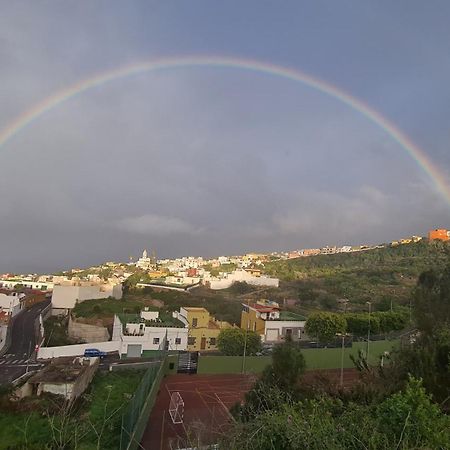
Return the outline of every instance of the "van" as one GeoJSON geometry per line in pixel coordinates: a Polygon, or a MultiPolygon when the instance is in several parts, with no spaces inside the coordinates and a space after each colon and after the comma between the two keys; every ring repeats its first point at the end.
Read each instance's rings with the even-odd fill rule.
{"type": "Polygon", "coordinates": [[[103,358],[107,356],[107,353],[94,348],[89,348],[91,349],[85,349],[84,353],[84,357],[98,357],[103,358]]]}

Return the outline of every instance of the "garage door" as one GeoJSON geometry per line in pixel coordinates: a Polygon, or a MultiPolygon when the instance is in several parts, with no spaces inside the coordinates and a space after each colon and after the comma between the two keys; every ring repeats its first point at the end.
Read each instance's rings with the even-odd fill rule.
{"type": "Polygon", "coordinates": [[[128,344],[127,349],[127,357],[141,357],[142,347],[142,345],[140,344],[128,344]]]}
{"type": "Polygon", "coordinates": [[[278,341],[279,331],[278,329],[267,329],[266,332],[266,342],[269,342],[278,341]]]}

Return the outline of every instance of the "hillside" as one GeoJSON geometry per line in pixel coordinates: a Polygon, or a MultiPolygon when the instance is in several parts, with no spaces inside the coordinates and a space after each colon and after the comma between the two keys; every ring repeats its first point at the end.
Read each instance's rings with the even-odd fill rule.
{"type": "Polygon", "coordinates": [[[353,253],[344,253],[332,255],[324,255],[271,262],[266,265],[266,272],[281,279],[280,290],[284,295],[299,299],[302,307],[338,309],[338,299],[349,299],[349,309],[357,310],[366,308],[365,301],[371,301],[379,311],[389,309],[392,301],[394,307],[398,305],[409,305],[410,294],[420,273],[433,267],[441,266],[450,260],[450,245],[439,241],[422,241],[417,243],[353,253]]]}

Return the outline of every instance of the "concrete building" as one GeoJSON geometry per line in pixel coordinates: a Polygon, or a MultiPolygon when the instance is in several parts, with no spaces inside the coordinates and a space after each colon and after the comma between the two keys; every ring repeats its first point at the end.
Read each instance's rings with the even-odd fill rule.
{"type": "Polygon", "coordinates": [[[217,339],[222,329],[230,328],[234,327],[226,321],[220,321],[211,316],[209,312],[205,308],[199,307],[181,307],[177,317],[187,322],[189,328],[188,341],[188,350],[193,351],[208,351],[217,350],[217,339]]]}
{"type": "Polygon", "coordinates": [[[174,313],[173,317],[167,316],[160,316],[159,312],[155,311],[141,311],[140,315],[131,315],[127,314],[115,315],[114,319],[112,341],[121,341],[121,351],[129,356],[141,356],[143,351],[170,350],[186,350],[188,341],[188,330],[187,323],[180,320],[177,313],[174,313]]]}
{"type": "Polygon", "coordinates": [[[79,281],[69,281],[54,285],[52,296],[52,314],[54,315],[67,314],[70,310],[74,308],[77,303],[92,299],[105,299],[109,297],[120,299],[122,298],[122,284],[113,282],[105,283],[98,283],[79,281]]]}
{"type": "Polygon", "coordinates": [[[238,269],[230,273],[224,273],[222,278],[217,278],[213,277],[207,278],[205,276],[204,280],[209,284],[210,289],[217,290],[229,288],[233,283],[238,282],[245,282],[251,285],[260,286],[279,287],[279,279],[275,278],[271,278],[263,275],[255,276],[245,270],[238,269]]]}
{"type": "Polygon", "coordinates": [[[9,317],[13,317],[19,313],[23,309],[24,305],[23,305],[22,301],[26,296],[25,294],[17,292],[12,292],[7,294],[5,293],[0,293],[0,311],[6,313],[9,317]]]}
{"type": "Polygon", "coordinates": [[[98,358],[82,358],[62,357],[60,358],[55,358],[52,362],[31,378],[28,382],[33,387],[32,391],[39,396],[43,393],[49,393],[62,396],[67,400],[71,402],[77,398],[86,390],[93,378],[99,364],[98,358]]]}
{"type": "Polygon", "coordinates": [[[267,300],[261,300],[252,304],[243,304],[243,309],[241,315],[241,328],[254,331],[260,335],[262,342],[269,343],[273,343],[282,342],[287,336],[291,337],[293,341],[303,340],[307,338],[306,334],[304,330],[306,322],[305,318],[299,315],[285,311],[281,311],[278,303],[267,300]]]}

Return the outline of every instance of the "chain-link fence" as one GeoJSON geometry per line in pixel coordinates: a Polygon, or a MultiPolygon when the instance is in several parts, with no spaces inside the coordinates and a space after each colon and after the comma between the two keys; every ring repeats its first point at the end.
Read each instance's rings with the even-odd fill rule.
{"type": "Polygon", "coordinates": [[[165,355],[161,351],[161,361],[157,364],[152,365],[145,373],[141,382],[129,403],[122,417],[122,422],[120,448],[122,450],[132,450],[140,448],[140,440],[147,425],[149,415],[155,401],[158,390],[165,371],[165,355]]]}

